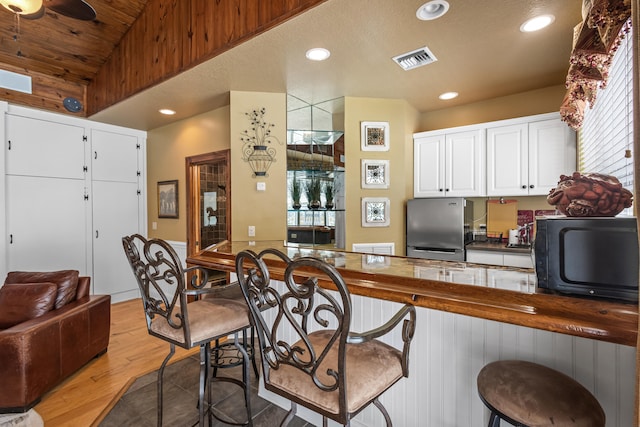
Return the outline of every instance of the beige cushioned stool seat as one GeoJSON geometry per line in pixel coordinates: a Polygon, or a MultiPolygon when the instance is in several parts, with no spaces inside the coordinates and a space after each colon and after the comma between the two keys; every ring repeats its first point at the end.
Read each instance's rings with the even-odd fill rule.
{"type": "Polygon", "coordinates": [[[493,362],[483,367],[477,378],[478,392],[484,403],[502,418],[507,417],[525,426],[532,427],[550,426],[557,427],[564,426],[599,427],[605,425],[605,414],[597,400],[589,391],[576,381],[562,373],[541,365],[525,361],[508,360],[493,362]]]}
{"type": "MultiPolygon", "coordinates": [[[[360,344],[347,344],[346,359],[347,404],[349,412],[357,412],[361,407],[402,378],[401,352],[377,339],[360,344]]],[[[326,392],[316,386],[309,375],[290,365],[281,364],[278,369],[273,369],[269,372],[272,386],[279,388],[290,394],[299,396],[303,399],[331,413],[339,413],[338,391],[326,392]]],[[[324,385],[334,385],[336,381],[325,373],[330,369],[337,371],[338,351],[338,346],[336,341],[329,351],[325,360],[317,370],[318,377],[324,385]]],[[[311,332],[308,336],[312,346],[319,352],[327,346],[334,331],[330,330],[311,332]]],[[[307,348],[302,341],[298,341],[293,347],[307,348]]],[[[308,351],[298,356],[303,359],[308,360],[308,351]]]]}

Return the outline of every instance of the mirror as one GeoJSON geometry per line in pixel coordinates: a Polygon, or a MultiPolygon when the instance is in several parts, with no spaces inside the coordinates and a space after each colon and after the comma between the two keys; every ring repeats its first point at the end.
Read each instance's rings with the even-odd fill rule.
{"type": "Polygon", "coordinates": [[[293,244],[345,249],[345,204],[344,191],[345,187],[344,146],[344,98],[334,99],[315,104],[310,103],[289,94],[287,100],[287,242],[293,244]]]}

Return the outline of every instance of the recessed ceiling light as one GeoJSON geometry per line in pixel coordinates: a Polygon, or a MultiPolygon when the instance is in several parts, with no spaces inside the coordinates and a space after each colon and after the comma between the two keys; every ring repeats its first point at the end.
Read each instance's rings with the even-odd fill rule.
{"type": "Polygon", "coordinates": [[[167,115],[173,115],[177,113],[173,110],[169,109],[161,109],[158,111],[162,114],[167,115]]]}
{"type": "Polygon", "coordinates": [[[449,7],[449,3],[444,0],[433,0],[426,3],[419,7],[416,13],[417,18],[421,20],[431,20],[436,19],[444,15],[448,11],[449,7]]]}
{"type": "Polygon", "coordinates": [[[313,49],[309,49],[306,53],[306,57],[311,60],[318,61],[326,60],[330,55],[330,51],[326,49],[322,48],[311,48],[313,49]]]}
{"type": "Polygon", "coordinates": [[[455,98],[459,95],[457,92],[447,92],[440,95],[439,94],[439,99],[444,100],[449,100],[455,98]]]}
{"type": "Polygon", "coordinates": [[[555,21],[555,17],[552,15],[542,15],[537,17],[532,18],[523,23],[520,27],[520,32],[532,32],[540,30],[548,26],[555,21]]]}

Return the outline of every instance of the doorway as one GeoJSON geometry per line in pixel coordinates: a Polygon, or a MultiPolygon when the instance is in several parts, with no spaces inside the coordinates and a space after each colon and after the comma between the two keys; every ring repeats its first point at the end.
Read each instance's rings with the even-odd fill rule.
{"type": "Polygon", "coordinates": [[[187,223],[187,256],[190,256],[212,245],[225,240],[231,240],[231,215],[230,182],[230,149],[221,151],[186,157],[187,223]]]}

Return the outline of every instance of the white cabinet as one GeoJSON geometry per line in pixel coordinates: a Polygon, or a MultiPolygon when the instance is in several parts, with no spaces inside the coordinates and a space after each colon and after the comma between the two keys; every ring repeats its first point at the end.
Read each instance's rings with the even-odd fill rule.
{"type": "Polygon", "coordinates": [[[115,182],[93,181],[93,239],[94,279],[93,288],[95,294],[116,294],[136,291],[137,285],[122,248],[122,236],[141,232],[138,218],[139,206],[138,183],[115,182]]]}
{"type": "Polygon", "coordinates": [[[471,197],[484,195],[484,177],[485,153],[484,132],[478,129],[457,132],[443,133],[426,132],[414,135],[414,197],[471,197]]]}
{"type": "Polygon", "coordinates": [[[524,268],[533,268],[533,262],[530,254],[526,253],[520,253],[496,251],[472,250],[466,249],[466,262],[473,263],[524,268]]]}
{"type": "Polygon", "coordinates": [[[487,195],[492,196],[519,195],[528,195],[528,128],[527,124],[516,124],[514,125],[494,127],[487,129],[487,195]]]}
{"type": "Polygon", "coordinates": [[[529,182],[530,194],[547,195],[551,189],[556,187],[561,175],[571,175],[576,169],[576,136],[574,131],[565,123],[557,119],[529,122],[529,182]]]}
{"type": "Polygon", "coordinates": [[[525,293],[535,293],[536,289],[536,281],[535,274],[530,274],[523,278],[523,276],[520,272],[516,272],[507,270],[492,270],[487,270],[487,286],[493,288],[515,291],[525,293]]]}
{"type": "Polygon", "coordinates": [[[8,271],[48,271],[66,269],[76,269],[83,275],[90,274],[90,263],[87,252],[86,228],[89,220],[87,209],[87,203],[84,199],[85,185],[84,180],[23,176],[6,176],[7,200],[6,208],[8,236],[7,265],[8,271]]]}
{"type": "Polygon", "coordinates": [[[93,293],[111,294],[113,302],[138,296],[137,285],[122,250],[121,237],[134,233],[146,234],[146,207],[144,161],[145,133],[137,131],[19,107],[11,107],[5,114],[5,133],[6,141],[4,178],[6,185],[6,270],[28,270],[37,271],[67,269],[76,269],[92,278],[93,293]]]}
{"type": "Polygon", "coordinates": [[[512,196],[545,195],[556,186],[561,174],[570,174],[576,169],[576,154],[575,133],[558,118],[542,119],[539,115],[532,118],[504,121],[510,124],[492,125],[487,129],[487,196],[512,196]]]}
{"type": "Polygon", "coordinates": [[[557,185],[560,175],[573,173],[576,168],[576,147],[575,132],[562,122],[556,112],[538,115],[414,134],[414,197],[458,197],[546,195],[557,185]]]}
{"type": "Polygon", "coordinates": [[[140,147],[137,136],[101,130],[91,130],[91,150],[92,180],[126,182],[137,183],[139,178],[140,170],[138,159],[138,154],[140,147]]]}
{"type": "Polygon", "coordinates": [[[83,127],[56,123],[52,121],[37,119],[16,115],[8,115],[6,122],[6,174],[12,175],[35,176],[58,178],[70,178],[83,180],[85,176],[85,136],[83,127]]]}
{"type": "Polygon", "coordinates": [[[139,153],[141,147],[136,136],[102,130],[91,130],[91,162],[93,223],[92,240],[94,267],[94,292],[98,294],[126,294],[136,290],[137,286],[127,260],[122,251],[122,236],[140,233],[141,228],[139,218],[141,193],[139,180],[142,160],[139,153]]]}

